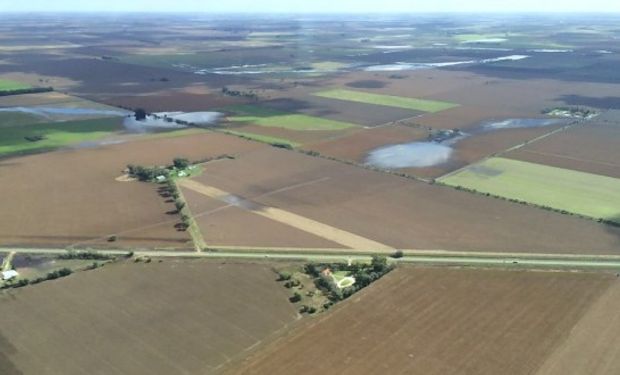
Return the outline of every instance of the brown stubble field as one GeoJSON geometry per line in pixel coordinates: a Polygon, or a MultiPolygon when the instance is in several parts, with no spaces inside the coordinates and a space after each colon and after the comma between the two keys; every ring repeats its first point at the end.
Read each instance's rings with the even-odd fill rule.
{"type": "Polygon", "coordinates": [[[212,374],[233,359],[243,356],[245,351],[276,335],[298,319],[296,309],[287,299],[286,289],[275,282],[276,275],[267,264],[239,264],[197,261],[166,260],[161,264],[155,260],[148,264],[131,262],[107,265],[97,270],[81,272],[62,279],[0,294],[0,372],[4,375],[37,374],[212,374]]]}
{"type": "Polygon", "coordinates": [[[315,151],[323,155],[342,160],[363,163],[368,153],[376,148],[388,145],[417,141],[426,141],[430,134],[430,130],[419,127],[400,125],[390,125],[388,126],[377,127],[366,129],[360,129],[348,135],[331,139],[321,140],[321,141],[304,145],[303,149],[315,151]]]}
{"type": "Polygon", "coordinates": [[[348,300],[327,315],[293,329],[288,335],[259,350],[230,368],[229,374],[312,374],[319,373],[356,374],[495,374],[518,375],[533,374],[568,337],[572,329],[613,283],[617,283],[613,275],[603,274],[457,269],[407,268],[401,267],[364,291],[348,300]]]}
{"type": "Polygon", "coordinates": [[[212,93],[207,90],[202,90],[205,92],[186,92],[185,90],[177,91],[170,90],[139,95],[117,96],[113,96],[97,98],[100,101],[109,105],[128,108],[142,108],[149,112],[163,112],[172,111],[195,112],[206,111],[223,107],[230,105],[244,103],[244,101],[239,99],[224,96],[212,93]]]}
{"type": "Polygon", "coordinates": [[[563,168],[604,175],[611,177],[620,178],[620,122],[601,122],[594,120],[592,121],[529,144],[524,147],[504,155],[510,158],[563,168]]]}
{"type": "Polygon", "coordinates": [[[433,178],[437,178],[445,174],[479,161],[486,157],[499,153],[516,146],[522,145],[530,141],[559,129],[562,125],[533,128],[509,129],[492,131],[471,136],[459,141],[453,146],[454,152],[449,161],[436,166],[423,168],[407,168],[399,170],[405,173],[420,177],[433,178]]]}
{"type": "Polygon", "coordinates": [[[206,165],[203,174],[193,180],[268,207],[275,207],[396,248],[421,249],[563,253],[617,254],[620,230],[593,222],[508,202],[373,171],[332,161],[274,148],[262,148],[245,153],[235,160],[226,160],[206,165]]]}
{"type": "Polygon", "coordinates": [[[408,118],[419,116],[421,112],[410,110],[384,106],[336,100],[318,97],[312,95],[312,91],[308,91],[295,97],[289,97],[267,100],[263,102],[265,106],[288,112],[295,112],[312,116],[347,122],[369,127],[385,124],[408,118]]]}
{"type": "Polygon", "coordinates": [[[564,342],[555,349],[536,373],[536,375],[590,374],[595,375],[611,375],[620,373],[620,315],[616,313],[620,307],[620,283],[616,280],[596,302],[573,328],[564,342]]]}
{"type": "Polygon", "coordinates": [[[238,207],[203,195],[186,188],[180,187],[195,220],[207,245],[222,246],[245,247],[249,248],[256,247],[291,248],[316,248],[333,249],[342,248],[341,245],[312,234],[305,232],[288,225],[274,221],[238,207]]]}
{"type": "MultiPolygon", "coordinates": [[[[402,73],[395,80],[392,73],[360,72],[347,73],[320,79],[311,87],[289,89],[290,95],[303,99],[271,101],[282,104],[295,102],[301,110],[309,110],[302,105],[313,92],[332,87],[342,87],[382,94],[450,101],[462,106],[435,113],[419,114],[410,118],[402,117],[403,125],[414,125],[432,129],[460,129],[466,131],[479,127],[485,121],[513,118],[545,118],[540,112],[546,108],[565,105],[564,97],[577,91],[581,97],[601,97],[614,95],[620,87],[616,84],[590,83],[576,86],[567,82],[544,79],[521,80],[502,78],[490,78],[472,73],[437,69],[402,73]],[[360,85],[359,82],[374,82],[374,85],[360,85]]],[[[477,161],[485,157],[508,149],[553,131],[560,126],[549,126],[539,128],[502,130],[476,134],[455,144],[455,154],[449,162],[435,167],[406,169],[401,172],[420,177],[434,178],[477,161]]],[[[312,143],[304,143],[304,149],[316,151],[328,156],[361,163],[372,148],[418,140],[405,134],[401,137],[390,137],[384,140],[380,137],[373,137],[371,142],[364,142],[366,133],[356,132],[342,137],[334,137],[312,143]]],[[[375,116],[382,112],[375,109],[382,106],[366,105],[364,110],[355,112],[365,116],[375,116]]],[[[395,119],[388,116],[383,124],[387,129],[401,126],[395,119]]],[[[330,104],[345,108],[351,104],[335,100],[330,104]]],[[[340,112],[343,119],[347,119],[346,110],[340,112]]],[[[325,106],[327,114],[332,112],[325,106]]]]}
{"type": "Polygon", "coordinates": [[[74,244],[84,246],[133,246],[190,247],[188,233],[177,231],[173,226],[180,221],[179,216],[166,213],[174,210],[174,205],[157,194],[157,185],[135,182],[122,182],[116,181],[127,164],[160,165],[171,163],[173,157],[185,157],[196,160],[228,154],[235,155],[266,146],[211,132],[168,138],[148,138],[120,144],[88,149],[71,149],[44,154],[8,159],[0,161],[0,206],[11,215],[0,216],[0,240],[4,245],[39,246],[65,246],[74,244]],[[118,241],[110,243],[105,241],[109,235],[118,235],[118,241]]]}

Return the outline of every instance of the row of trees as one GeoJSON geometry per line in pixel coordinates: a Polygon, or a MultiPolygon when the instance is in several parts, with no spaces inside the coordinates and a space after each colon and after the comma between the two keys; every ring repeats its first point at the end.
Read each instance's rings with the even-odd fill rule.
{"type": "Polygon", "coordinates": [[[41,93],[54,91],[53,87],[35,87],[33,88],[20,89],[10,90],[4,90],[0,91],[0,96],[22,95],[23,94],[41,93]]]}
{"type": "Polygon", "coordinates": [[[1,289],[12,288],[17,288],[29,285],[32,285],[40,283],[44,281],[50,280],[54,280],[59,278],[69,276],[73,271],[68,268],[63,268],[47,273],[47,275],[43,277],[39,277],[35,279],[31,280],[25,278],[23,279],[19,279],[14,282],[7,282],[1,289]]]}
{"type": "Polygon", "coordinates": [[[251,90],[248,91],[232,90],[231,91],[227,86],[223,87],[221,91],[224,95],[228,96],[237,97],[242,97],[249,98],[254,100],[258,100],[259,99],[258,94],[251,90]]]}

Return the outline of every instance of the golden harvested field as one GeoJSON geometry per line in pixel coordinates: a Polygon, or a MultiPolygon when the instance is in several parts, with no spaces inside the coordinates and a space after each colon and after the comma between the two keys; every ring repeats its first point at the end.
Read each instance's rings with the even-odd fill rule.
{"type": "Polygon", "coordinates": [[[56,374],[71,375],[98,374],[166,375],[171,374],[211,374],[231,360],[243,356],[247,350],[270,338],[296,321],[298,316],[293,304],[288,301],[286,290],[275,281],[275,275],[268,265],[211,263],[203,261],[167,261],[162,262],[112,264],[96,270],[83,272],[57,280],[0,294],[0,373],[4,375],[56,374]]]}
{"type": "MultiPolygon", "coordinates": [[[[439,375],[462,374],[515,375],[536,374],[538,369],[571,334],[571,329],[594,309],[600,296],[617,280],[610,274],[454,269],[410,268],[402,267],[347,301],[328,314],[297,327],[286,336],[272,343],[230,368],[229,374],[313,374],[320,373],[343,374],[381,374],[439,375]]],[[[606,313],[617,312],[617,306],[605,306],[606,313]]],[[[568,372],[562,374],[591,374],[591,372],[568,372]]],[[[605,359],[616,362],[611,356],[605,355],[605,359]]],[[[613,354],[614,349],[608,349],[607,354],[613,354]]]]}

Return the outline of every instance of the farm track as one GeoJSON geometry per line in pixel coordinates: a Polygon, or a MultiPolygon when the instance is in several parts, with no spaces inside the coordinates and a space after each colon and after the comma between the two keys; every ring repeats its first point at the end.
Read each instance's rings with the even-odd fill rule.
{"type": "MultiPolygon", "coordinates": [[[[565,254],[487,253],[444,251],[440,250],[403,250],[404,256],[394,260],[400,263],[441,266],[492,267],[499,267],[533,269],[600,269],[609,270],[620,269],[620,256],[596,256],[565,254]]],[[[352,250],[306,249],[298,248],[271,250],[260,248],[223,247],[211,247],[210,251],[198,252],[141,249],[133,251],[133,256],[138,257],[171,258],[196,258],[299,261],[369,261],[372,255],[380,252],[352,250]]],[[[13,252],[20,253],[42,255],[55,255],[66,254],[68,250],[57,248],[0,248],[0,254],[13,252]]],[[[99,254],[117,256],[125,256],[131,253],[127,250],[115,249],[113,250],[95,250],[99,254]]],[[[90,251],[93,249],[71,249],[75,251],[90,251]]]]}

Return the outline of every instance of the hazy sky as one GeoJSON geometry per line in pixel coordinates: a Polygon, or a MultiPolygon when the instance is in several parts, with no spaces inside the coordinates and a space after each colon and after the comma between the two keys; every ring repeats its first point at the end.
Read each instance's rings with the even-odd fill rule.
{"type": "Polygon", "coordinates": [[[163,11],[173,11],[182,12],[189,11],[212,12],[390,12],[477,11],[509,11],[554,11],[573,12],[578,11],[601,12],[620,12],[620,1],[616,0],[459,0],[171,0],[0,0],[0,11],[163,11]]]}

